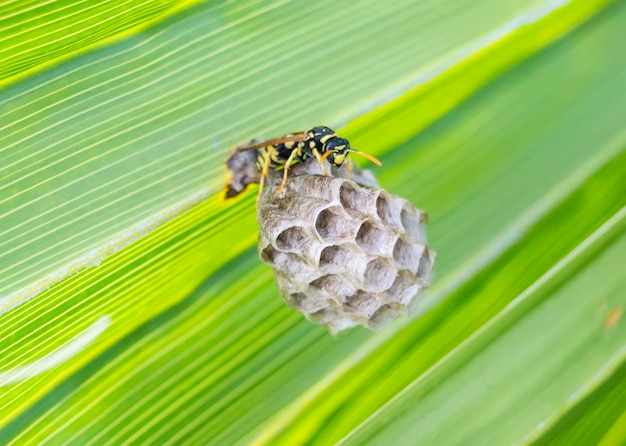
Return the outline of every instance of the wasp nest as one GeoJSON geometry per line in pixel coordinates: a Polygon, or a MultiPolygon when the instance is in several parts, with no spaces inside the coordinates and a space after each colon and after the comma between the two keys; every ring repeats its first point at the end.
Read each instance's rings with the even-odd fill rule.
{"type": "MultiPolygon", "coordinates": [[[[316,160],[311,161],[290,168],[288,180],[282,194],[275,195],[283,175],[280,171],[271,172],[266,182],[266,188],[258,204],[259,238],[258,246],[261,259],[273,267],[279,290],[288,305],[301,312],[310,320],[325,325],[333,334],[358,324],[374,330],[383,328],[400,315],[409,313],[414,307],[420,293],[429,283],[434,257],[426,244],[426,230],[427,216],[408,201],[380,189],[369,171],[353,171],[349,181],[345,169],[332,169],[330,176],[323,176],[316,160]]],[[[242,183],[257,182],[248,171],[242,183]]],[[[229,191],[240,187],[231,185],[229,191]]]]}

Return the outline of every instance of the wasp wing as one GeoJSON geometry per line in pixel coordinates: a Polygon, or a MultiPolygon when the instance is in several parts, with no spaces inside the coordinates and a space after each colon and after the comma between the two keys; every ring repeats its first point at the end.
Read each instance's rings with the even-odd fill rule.
{"type": "Polygon", "coordinates": [[[238,147],[236,151],[242,151],[253,150],[269,146],[273,146],[284,143],[289,142],[295,142],[306,141],[309,137],[303,132],[289,135],[283,137],[272,139],[260,142],[253,142],[250,144],[246,144],[238,147]]]}

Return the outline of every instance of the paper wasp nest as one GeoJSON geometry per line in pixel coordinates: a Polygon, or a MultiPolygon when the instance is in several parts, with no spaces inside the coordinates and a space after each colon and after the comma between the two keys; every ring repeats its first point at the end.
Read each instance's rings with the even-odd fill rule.
{"type": "MultiPolygon", "coordinates": [[[[347,180],[345,168],[333,169],[329,176],[323,176],[315,159],[292,167],[283,193],[277,197],[276,192],[282,178],[282,171],[273,171],[267,179],[265,190],[258,204],[259,238],[258,247],[261,259],[273,267],[280,294],[289,306],[300,311],[310,320],[325,325],[333,334],[359,324],[373,330],[382,329],[398,316],[407,313],[415,306],[420,291],[428,287],[435,254],[426,245],[426,230],[427,216],[408,201],[380,189],[369,171],[352,172],[352,180],[347,180]]],[[[248,175],[245,182],[257,181],[248,175]]]]}

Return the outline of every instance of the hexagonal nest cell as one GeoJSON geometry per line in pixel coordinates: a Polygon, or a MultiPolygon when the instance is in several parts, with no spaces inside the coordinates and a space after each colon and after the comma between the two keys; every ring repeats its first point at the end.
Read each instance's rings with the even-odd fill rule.
{"type": "Polygon", "coordinates": [[[427,219],[427,215],[424,213],[417,210],[407,202],[402,208],[400,217],[403,229],[415,240],[420,240],[425,239],[427,219]]]}
{"type": "Polygon", "coordinates": [[[358,290],[356,293],[346,298],[345,302],[343,305],[343,310],[348,313],[353,313],[368,318],[380,307],[382,303],[381,300],[363,290],[358,290]]]}
{"type": "Polygon", "coordinates": [[[397,275],[397,271],[392,264],[387,258],[382,258],[375,258],[369,262],[365,270],[364,277],[365,286],[372,292],[381,292],[386,290],[391,287],[397,275]]]}
{"type": "Polygon", "coordinates": [[[276,239],[276,244],[278,249],[286,251],[299,251],[305,244],[310,243],[311,238],[305,229],[301,227],[296,226],[294,227],[288,228],[281,232],[276,239]]]}
{"type": "Polygon", "coordinates": [[[357,233],[356,238],[357,244],[363,248],[365,252],[372,254],[384,254],[390,252],[394,237],[393,233],[385,229],[380,225],[372,220],[367,220],[362,223],[357,233]]]}
{"type": "Polygon", "coordinates": [[[375,196],[371,191],[360,187],[356,183],[350,182],[344,182],[339,189],[339,197],[341,206],[345,209],[349,209],[357,211],[361,213],[365,213],[371,210],[372,205],[374,204],[375,196]]]}
{"type": "Polygon", "coordinates": [[[419,245],[417,246],[405,237],[399,237],[396,242],[393,249],[393,259],[398,267],[408,269],[414,272],[417,272],[421,255],[423,251],[423,246],[419,245]]]}
{"type": "Polygon", "coordinates": [[[324,240],[335,240],[348,239],[352,238],[357,226],[354,222],[337,207],[330,207],[321,211],[318,215],[315,221],[315,228],[319,236],[324,240]]]}
{"type": "Polygon", "coordinates": [[[378,196],[376,202],[376,208],[377,214],[380,219],[387,224],[392,225],[396,225],[399,220],[398,215],[399,208],[397,204],[391,195],[383,191],[381,191],[378,196]]]}
{"type": "Polygon", "coordinates": [[[271,172],[266,183],[266,188],[259,202],[259,245],[261,259],[274,268],[281,294],[289,305],[301,312],[310,320],[324,325],[333,333],[357,325],[362,325],[370,329],[381,329],[398,316],[406,313],[417,303],[416,294],[426,287],[430,279],[435,254],[427,248],[425,237],[426,215],[403,199],[371,185],[376,183],[368,180],[369,187],[358,183],[360,178],[367,178],[357,171],[349,181],[344,170],[331,169],[335,176],[316,175],[314,168],[309,174],[305,165],[291,171],[283,194],[279,196],[275,194],[281,179],[280,172],[271,172]]]}
{"type": "Polygon", "coordinates": [[[388,325],[399,316],[406,313],[406,307],[398,303],[389,303],[380,307],[369,319],[366,326],[372,330],[380,330],[388,325]]]}
{"type": "Polygon", "coordinates": [[[349,264],[354,253],[353,249],[347,248],[348,244],[344,244],[340,245],[331,245],[326,247],[321,251],[319,263],[321,267],[335,268],[340,267],[344,267],[349,264]]]}
{"type": "Polygon", "coordinates": [[[415,275],[415,274],[408,270],[400,270],[391,287],[386,291],[385,302],[395,302],[408,307],[412,300],[421,288],[415,275]]]}
{"type": "Polygon", "coordinates": [[[336,302],[340,304],[344,301],[345,297],[355,292],[355,287],[340,274],[328,274],[316,279],[310,283],[310,290],[316,291],[320,291],[326,294],[328,300],[336,302]]]}

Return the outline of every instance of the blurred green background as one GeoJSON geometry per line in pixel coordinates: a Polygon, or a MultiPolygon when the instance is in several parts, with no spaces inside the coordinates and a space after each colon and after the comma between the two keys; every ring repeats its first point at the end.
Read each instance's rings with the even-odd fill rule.
{"type": "Polygon", "coordinates": [[[25,1],[0,3],[0,444],[477,444],[625,444],[626,434],[626,206],[626,2],[622,0],[425,0],[377,2],[111,0],[107,2],[25,1]],[[377,334],[358,328],[334,337],[284,305],[269,267],[257,260],[254,187],[239,199],[224,202],[225,160],[236,145],[253,137],[270,137],[327,124],[384,163],[374,171],[384,189],[409,199],[430,214],[429,243],[438,254],[433,289],[415,317],[402,319],[377,334]]]}

